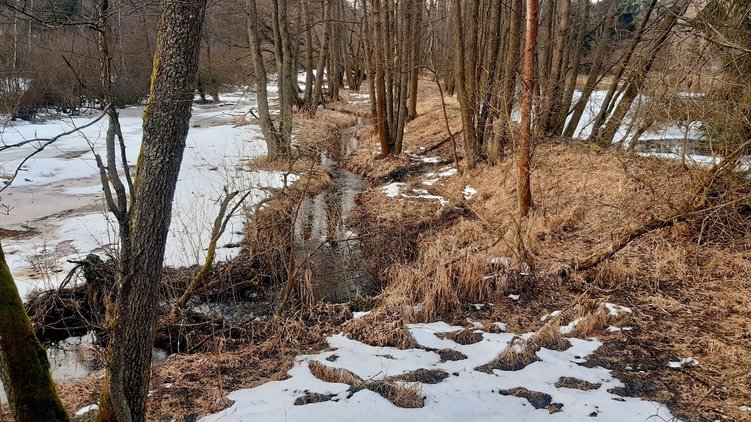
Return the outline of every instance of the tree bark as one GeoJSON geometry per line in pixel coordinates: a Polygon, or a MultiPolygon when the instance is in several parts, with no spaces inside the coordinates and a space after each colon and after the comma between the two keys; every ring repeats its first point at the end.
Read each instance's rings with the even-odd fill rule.
{"type": "Polygon", "coordinates": [[[375,51],[376,55],[375,76],[376,102],[376,115],[374,117],[377,128],[381,151],[380,153],[381,157],[385,157],[391,153],[386,106],[386,89],[385,84],[384,57],[383,46],[385,46],[383,24],[384,19],[380,16],[385,13],[381,1],[383,0],[372,0],[373,13],[378,14],[375,18],[374,28],[375,32],[375,51]]]}
{"type": "Polygon", "coordinates": [[[421,31],[422,21],[422,11],[424,4],[422,0],[415,2],[413,13],[414,13],[414,21],[410,39],[411,43],[410,72],[410,77],[408,113],[408,120],[413,120],[417,115],[417,97],[418,87],[420,54],[422,46],[422,35],[421,31]]]}
{"type": "Polygon", "coordinates": [[[37,339],[10,271],[7,265],[3,251],[0,244],[0,378],[4,386],[12,414],[19,421],[27,422],[68,421],[69,418],[59,398],[50,374],[50,367],[46,351],[37,339]]]}
{"type": "Polygon", "coordinates": [[[657,4],[657,0],[651,0],[649,7],[646,12],[645,17],[630,44],[627,51],[626,55],[620,63],[617,70],[614,75],[613,81],[600,107],[598,114],[595,119],[590,136],[591,139],[595,139],[599,132],[609,113],[611,103],[618,88],[621,80],[639,43],[640,43],[643,36],[649,23],[649,20],[657,4]]]}
{"type": "Polygon", "coordinates": [[[615,18],[615,7],[617,4],[617,0],[611,0],[608,9],[607,15],[603,25],[602,32],[592,59],[592,64],[580,97],[575,104],[572,111],[571,118],[562,135],[568,137],[573,137],[587,104],[596,85],[601,71],[608,42],[612,31],[615,18]]]}
{"type": "Polygon", "coordinates": [[[657,29],[658,37],[649,48],[649,55],[644,61],[641,66],[627,82],[625,91],[613,113],[602,132],[596,135],[595,140],[602,145],[609,146],[613,141],[615,135],[620,127],[634,100],[641,91],[644,85],[646,78],[654,63],[658,54],[664,46],[678,18],[684,14],[690,0],[678,0],[668,9],[659,26],[657,29]]]}
{"type": "MultiPolygon", "coordinates": [[[[320,44],[321,48],[317,65],[315,79],[315,84],[312,102],[308,105],[309,109],[309,114],[315,115],[318,105],[324,102],[322,91],[322,87],[325,67],[328,60],[329,50],[329,39],[330,37],[329,26],[327,22],[331,16],[331,7],[329,1],[325,1],[323,18],[324,22],[323,29],[323,38],[320,44]]],[[[329,68],[329,78],[331,77],[329,68]]]]}
{"type": "Polygon", "coordinates": [[[454,69],[457,93],[457,95],[460,105],[460,111],[462,118],[464,146],[466,163],[466,167],[469,169],[475,168],[477,162],[476,143],[476,136],[473,115],[468,90],[466,68],[464,58],[464,40],[462,19],[461,2],[458,0],[452,0],[451,5],[451,12],[453,27],[454,48],[455,52],[454,69]]]}
{"type": "MultiPolygon", "coordinates": [[[[267,144],[268,156],[271,160],[278,160],[285,157],[286,151],[283,144],[283,140],[276,128],[271,118],[268,99],[267,85],[268,81],[267,75],[261,49],[261,37],[259,31],[259,27],[258,12],[256,0],[248,0],[248,35],[254,66],[254,75],[256,90],[256,94],[259,112],[259,122],[263,136],[267,144]]],[[[282,91],[280,87],[280,96],[282,91]]]]}
{"type": "Polygon", "coordinates": [[[532,205],[532,200],[530,180],[531,136],[531,114],[534,90],[535,86],[534,69],[538,28],[537,14],[538,10],[538,0],[527,0],[525,50],[523,72],[523,92],[521,104],[521,124],[519,142],[519,179],[518,188],[520,216],[526,217],[532,205]]]}
{"type": "Polygon", "coordinates": [[[206,0],[163,0],[159,29],[159,40],[155,54],[151,88],[148,103],[144,112],[143,140],[136,173],[135,201],[130,214],[133,255],[131,264],[121,276],[121,286],[117,302],[117,311],[111,342],[112,355],[107,375],[108,384],[101,394],[99,420],[134,421],[145,421],[152,352],[165,248],[171,217],[173,199],[188,130],[197,70],[206,0]]]}

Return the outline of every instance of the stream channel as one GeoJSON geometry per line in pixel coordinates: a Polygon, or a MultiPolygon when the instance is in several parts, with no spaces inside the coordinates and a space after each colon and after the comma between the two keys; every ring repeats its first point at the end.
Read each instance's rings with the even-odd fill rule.
{"type": "MultiPolygon", "coordinates": [[[[356,196],[369,186],[364,179],[339,167],[339,162],[347,157],[358,145],[354,132],[364,123],[358,117],[358,124],[342,132],[340,144],[321,155],[320,162],[332,176],[333,186],[312,197],[307,197],[302,201],[295,223],[295,250],[296,266],[307,266],[314,297],[319,300],[337,303],[345,302],[361,294],[367,293],[372,286],[372,279],[362,264],[361,244],[358,237],[345,223],[347,215],[354,209],[356,196]]],[[[72,337],[47,347],[47,351],[54,380],[59,383],[69,382],[95,374],[103,373],[103,369],[91,364],[91,345],[94,339],[89,334],[81,337],[72,337]]],[[[223,316],[236,323],[253,319],[251,308],[256,311],[257,307],[249,303],[223,304],[214,303],[198,305],[194,310],[223,316]]],[[[154,349],[152,363],[161,363],[167,358],[167,351],[154,349]]],[[[0,403],[8,401],[0,382],[0,403]]]]}

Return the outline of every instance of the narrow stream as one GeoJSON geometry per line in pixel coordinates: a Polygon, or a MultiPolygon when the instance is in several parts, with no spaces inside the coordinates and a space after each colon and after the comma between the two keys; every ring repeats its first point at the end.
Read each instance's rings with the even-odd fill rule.
{"type": "MultiPolygon", "coordinates": [[[[333,176],[332,187],[315,196],[304,199],[295,223],[296,254],[297,264],[309,268],[314,296],[318,299],[336,303],[346,302],[360,294],[367,293],[372,284],[372,278],[363,266],[361,243],[356,233],[349,229],[345,222],[347,215],[356,207],[355,200],[358,194],[368,187],[368,183],[358,176],[339,167],[338,163],[349,155],[358,145],[353,132],[363,123],[358,120],[358,125],[342,133],[340,147],[321,155],[321,163],[333,176]]],[[[52,374],[56,382],[63,383],[104,372],[94,361],[91,346],[93,339],[91,334],[81,337],[72,337],[47,348],[52,374]]],[[[254,302],[244,305],[235,303],[220,307],[219,314],[225,316],[242,314],[252,319],[255,313],[264,311],[254,302]]],[[[153,349],[153,364],[166,360],[167,353],[160,349],[153,349]]],[[[8,401],[0,382],[0,403],[8,401]]],[[[218,304],[212,304],[209,308],[215,308],[218,304]]]]}
{"type": "Polygon", "coordinates": [[[354,208],[357,195],[369,186],[364,179],[338,166],[338,162],[348,156],[357,146],[357,140],[353,133],[358,126],[342,133],[340,145],[337,150],[322,154],[321,163],[333,175],[333,186],[312,198],[305,198],[298,213],[295,225],[296,255],[297,265],[309,268],[313,294],[318,299],[336,303],[345,302],[367,292],[372,283],[372,278],[363,265],[361,243],[357,235],[346,224],[346,218],[354,208]]]}

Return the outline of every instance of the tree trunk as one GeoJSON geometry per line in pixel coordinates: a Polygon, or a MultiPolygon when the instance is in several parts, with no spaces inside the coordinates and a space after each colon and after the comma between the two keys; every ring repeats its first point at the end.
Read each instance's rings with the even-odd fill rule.
{"type": "Polygon", "coordinates": [[[408,120],[413,120],[417,115],[417,98],[419,73],[420,55],[422,44],[421,28],[422,24],[422,11],[424,4],[422,0],[415,2],[413,11],[414,15],[414,22],[410,38],[411,44],[410,73],[408,115],[408,120]]]}
{"type": "Polygon", "coordinates": [[[386,95],[383,46],[385,46],[382,14],[385,13],[380,0],[372,0],[373,9],[373,13],[378,15],[375,19],[374,29],[375,31],[375,45],[376,60],[375,73],[376,103],[376,116],[374,116],[378,132],[381,151],[381,157],[385,157],[390,154],[390,139],[388,127],[386,105],[386,95]]]}
{"type": "Polygon", "coordinates": [[[557,29],[552,49],[551,65],[549,74],[546,82],[547,88],[543,99],[542,112],[540,118],[540,122],[542,126],[542,132],[548,135],[552,134],[551,131],[551,126],[561,107],[561,93],[562,89],[561,82],[562,67],[564,55],[565,44],[569,29],[570,0],[560,0],[560,9],[556,12],[557,29]]]}
{"type": "Polygon", "coordinates": [[[657,4],[657,0],[651,0],[650,5],[640,26],[630,44],[627,51],[626,55],[619,65],[618,69],[614,75],[613,81],[600,107],[598,114],[595,119],[590,136],[591,140],[596,138],[609,113],[611,103],[618,88],[621,80],[637,47],[643,36],[649,23],[649,20],[657,4]]]}
{"type": "MultiPolygon", "coordinates": [[[[612,31],[615,18],[615,7],[617,4],[617,0],[611,0],[608,9],[607,15],[603,25],[602,32],[593,57],[591,67],[580,97],[574,106],[571,117],[562,135],[568,137],[573,137],[587,104],[596,85],[601,71],[607,45],[612,31]]],[[[564,122],[566,117],[563,117],[564,122]]]]}
{"type": "Polygon", "coordinates": [[[329,1],[325,1],[324,12],[323,38],[320,44],[321,48],[317,65],[315,78],[315,85],[312,102],[308,106],[310,107],[309,112],[313,116],[317,109],[318,105],[324,102],[322,91],[322,87],[325,67],[328,60],[329,50],[329,41],[330,35],[329,30],[329,26],[327,22],[331,16],[331,7],[329,1]]]}
{"type": "Polygon", "coordinates": [[[313,52],[314,50],[312,32],[313,32],[313,25],[310,4],[310,0],[303,0],[300,7],[304,7],[303,13],[305,16],[304,20],[305,30],[305,46],[306,50],[305,55],[306,80],[304,94],[304,103],[307,108],[312,104],[313,88],[315,78],[313,70],[313,52]]]}
{"type": "Polygon", "coordinates": [[[525,50],[523,72],[523,92],[521,104],[521,124],[519,142],[519,176],[518,191],[521,217],[526,217],[532,205],[532,199],[530,182],[531,136],[531,113],[535,83],[534,74],[534,66],[536,49],[538,26],[537,16],[538,6],[537,0],[527,0],[525,50]]]}
{"type": "Polygon", "coordinates": [[[281,148],[279,158],[286,159],[290,158],[291,152],[292,112],[293,105],[297,103],[298,98],[293,81],[296,77],[289,27],[289,20],[287,0],[274,0],[278,7],[278,15],[280,31],[280,38],[282,54],[282,67],[278,75],[282,80],[284,88],[280,93],[280,113],[279,132],[281,148]]]}
{"type": "MultiPolygon", "coordinates": [[[[587,25],[589,20],[590,0],[584,0],[582,19],[577,34],[576,41],[571,52],[573,56],[569,67],[566,73],[565,86],[562,98],[555,115],[550,116],[554,118],[552,123],[551,132],[556,135],[561,134],[564,128],[565,122],[568,116],[576,87],[577,79],[581,62],[582,50],[587,30],[587,25]]],[[[603,27],[603,33],[609,33],[610,27],[608,20],[611,15],[609,7],[603,27]]],[[[611,1],[611,5],[615,3],[611,1]]]]}
{"type": "Polygon", "coordinates": [[[472,108],[467,88],[467,77],[463,51],[464,51],[464,40],[462,20],[461,2],[458,0],[452,0],[451,5],[455,58],[455,69],[454,67],[457,94],[460,105],[460,111],[462,118],[465,158],[467,162],[466,166],[469,169],[475,168],[477,159],[476,148],[476,136],[472,108]]]}
{"type": "Polygon", "coordinates": [[[11,412],[18,421],[29,422],[65,421],[70,420],[57,394],[50,372],[50,367],[46,351],[37,339],[10,271],[6,263],[3,251],[0,244],[0,375],[10,406],[11,412]]]}
{"type": "Polygon", "coordinates": [[[268,101],[267,82],[268,81],[261,48],[261,39],[259,29],[258,13],[256,0],[248,0],[248,10],[249,14],[248,25],[248,37],[254,64],[254,76],[256,88],[256,93],[259,112],[259,122],[263,136],[267,144],[268,154],[269,158],[273,160],[277,160],[285,157],[285,150],[283,146],[283,141],[271,118],[268,101]]]}
{"type": "Polygon", "coordinates": [[[134,421],[145,421],[152,352],[165,248],[171,217],[173,199],[188,130],[200,48],[200,43],[206,0],[163,0],[159,29],[159,42],[156,49],[149,101],[144,112],[143,141],[137,170],[135,198],[130,217],[133,257],[130,267],[123,271],[111,344],[112,355],[107,375],[108,384],[103,391],[100,404],[99,420],[134,421]]]}
{"type": "Polygon", "coordinates": [[[365,36],[365,60],[366,72],[368,81],[369,97],[371,109],[371,117],[375,131],[378,131],[377,120],[378,111],[375,84],[375,69],[373,61],[373,49],[374,39],[371,32],[370,21],[369,17],[373,14],[368,12],[367,5],[367,0],[361,0],[363,18],[363,29],[365,36]]]}
{"type": "Polygon", "coordinates": [[[642,64],[642,65],[627,82],[625,91],[622,97],[602,132],[596,135],[595,140],[602,145],[609,146],[613,141],[615,135],[620,127],[634,100],[641,91],[647,76],[653,65],[659,52],[664,46],[677,20],[684,14],[690,0],[677,0],[666,13],[657,29],[658,37],[649,48],[649,55],[642,64]]]}

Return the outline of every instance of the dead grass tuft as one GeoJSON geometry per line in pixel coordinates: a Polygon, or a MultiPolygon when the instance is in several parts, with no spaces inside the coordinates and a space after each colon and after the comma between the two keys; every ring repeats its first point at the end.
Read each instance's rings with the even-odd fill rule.
{"type": "Polygon", "coordinates": [[[482,366],[475,368],[478,371],[492,374],[493,370],[512,371],[517,371],[523,369],[528,365],[539,360],[536,354],[537,349],[535,345],[520,337],[514,337],[496,359],[482,366]]]}
{"type": "Polygon", "coordinates": [[[448,339],[453,341],[459,344],[464,345],[474,344],[482,341],[483,336],[481,332],[479,332],[473,327],[468,327],[461,330],[448,333],[437,333],[436,336],[442,339],[448,339]]]}
{"type": "Polygon", "coordinates": [[[342,368],[336,368],[328,366],[317,361],[312,360],[308,362],[308,366],[312,374],[317,378],[323,381],[331,383],[339,383],[357,386],[363,384],[363,380],[352,372],[342,368]]]}
{"type": "Polygon", "coordinates": [[[384,381],[375,381],[367,383],[367,388],[379,394],[388,400],[397,407],[406,408],[420,408],[424,406],[424,397],[421,392],[421,388],[419,384],[402,385],[398,385],[392,382],[384,381]]]}
{"type": "Polygon", "coordinates": [[[348,322],[344,327],[344,332],[352,338],[356,340],[372,346],[385,347],[395,347],[401,349],[409,349],[417,346],[415,341],[406,326],[409,320],[402,317],[401,310],[392,306],[381,306],[362,318],[355,319],[348,322]]]}
{"type": "Polygon", "coordinates": [[[534,333],[532,337],[528,340],[534,349],[546,348],[552,350],[563,351],[568,349],[571,347],[571,343],[562,335],[559,328],[558,319],[554,318],[549,322],[544,325],[534,333]]]}

